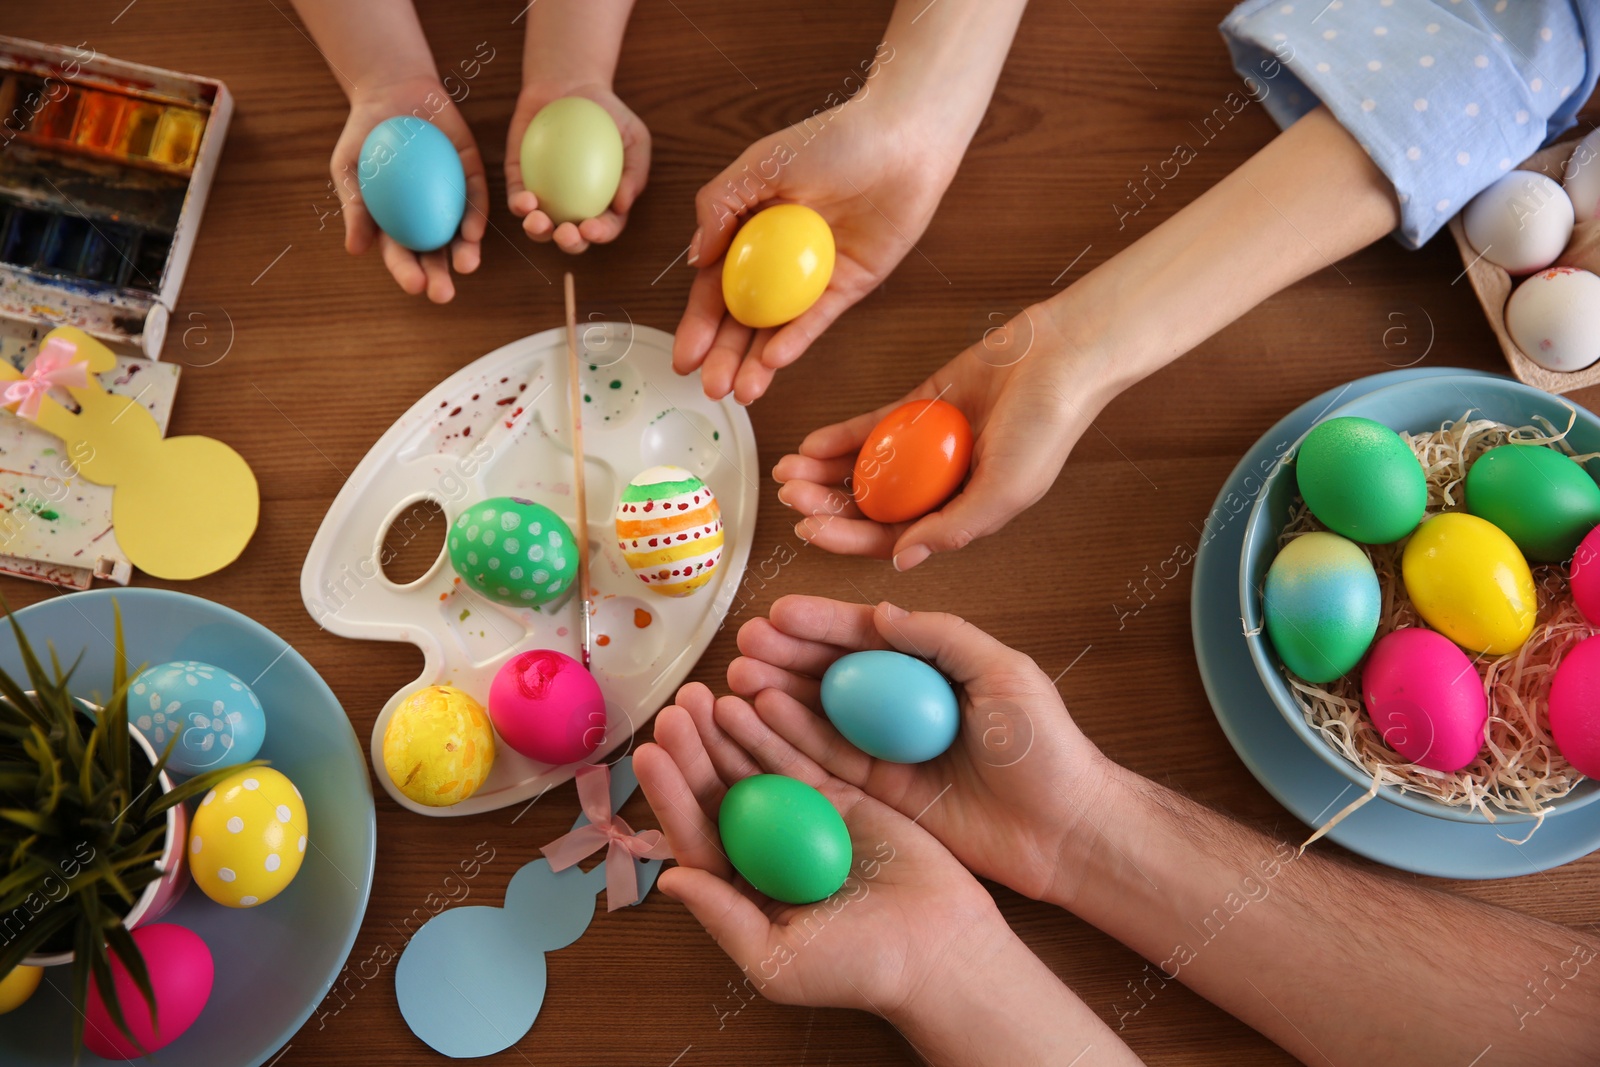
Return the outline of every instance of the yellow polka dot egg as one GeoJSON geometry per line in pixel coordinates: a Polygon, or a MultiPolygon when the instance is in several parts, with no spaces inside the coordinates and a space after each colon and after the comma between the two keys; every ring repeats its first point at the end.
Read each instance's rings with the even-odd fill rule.
{"type": "Polygon", "coordinates": [[[249,908],[268,901],[284,890],[299,872],[308,844],[308,821],[303,799],[294,784],[283,774],[268,767],[253,767],[230,775],[204,796],[194,814],[189,835],[189,865],[195,882],[209,898],[228,907],[249,908]]]}

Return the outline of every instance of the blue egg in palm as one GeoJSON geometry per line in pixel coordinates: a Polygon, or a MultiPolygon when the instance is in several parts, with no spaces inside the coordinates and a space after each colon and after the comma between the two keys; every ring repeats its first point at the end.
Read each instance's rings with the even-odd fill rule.
{"type": "Polygon", "coordinates": [[[958,733],[959,705],[951,685],[940,672],[922,660],[895,651],[871,650],[843,655],[828,668],[821,682],[821,700],[826,716],[851,744],[876,758],[899,763],[919,763],[936,758],[949,748],[958,733]]]}
{"type": "Polygon", "coordinates": [[[145,735],[159,754],[176,737],[168,759],[168,769],[185,776],[248,762],[259,753],[265,734],[265,718],[262,705],[248,685],[229,671],[200,661],[188,660],[165,663],[146,669],[133,680],[128,697],[129,723],[145,735]]]}
{"type": "Polygon", "coordinates": [[[378,226],[399,244],[415,252],[434,251],[448,244],[458,230],[466,208],[466,181],[459,154],[447,136],[434,125],[419,117],[407,115],[387,119],[375,126],[363,142],[358,165],[358,180],[365,208],[378,226]]]}

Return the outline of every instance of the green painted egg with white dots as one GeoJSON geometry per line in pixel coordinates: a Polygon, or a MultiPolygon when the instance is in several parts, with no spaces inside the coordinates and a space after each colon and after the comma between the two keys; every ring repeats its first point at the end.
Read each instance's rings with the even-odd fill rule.
{"type": "Polygon", "coordinates": [[[569,526],[547,506],[525,499],[512,497],[494,497],[468,507],[456,518],[449,532],[448,547],[451,563],[464,584],[491,600],[511,606],[535,607],[562,597],[574,580],[578,566],[578,544],[569,526]]]}

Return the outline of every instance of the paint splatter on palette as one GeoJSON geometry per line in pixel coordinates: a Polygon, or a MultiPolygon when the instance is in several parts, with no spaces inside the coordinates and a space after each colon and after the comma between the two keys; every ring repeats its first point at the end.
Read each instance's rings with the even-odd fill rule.
{"type": "Polygon", "coordinates": [[[232,109],[231,97],[221,82],[109,59],[86,45],[64,48],[0,36],[0,316],[33,323],[43,320],[76,326],[110,343],[131,345],[147,356],[158,359],[187,266],[232,109]]]}

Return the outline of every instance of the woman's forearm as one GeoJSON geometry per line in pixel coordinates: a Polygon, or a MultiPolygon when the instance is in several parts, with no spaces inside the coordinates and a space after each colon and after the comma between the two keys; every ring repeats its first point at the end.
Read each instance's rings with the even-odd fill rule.
{"type": "Polygon", "coordinates": [[[1600,1045],[1600,938],[1323,858],[1260,834],[1124,769],[1109,767],[1095,806],[1074,830],[1049,897],[1137,951],[1150,962],[1127,982],[1112,1008],[1122,1029],[1144,1012],[1160,1012],[1164,987],[1179,981],[1274,1040],[1307,1063],[1477,1064],[1591,1064],[1600,1045]]]}
{"type": "Polygon", "coordinates": [[[291,0],[347,98],[360,89],[371,90],[416,76],[437,78],[437,68],[411,0],[291,0]]]}
{"type": "Polygon", "coordinates": [[[523,80],[525,85],[544,85],[556,92],[564,92],[577,86],[597,84],[608,88],[612,87],[624,34],[634,5],[632,0],[539,0],[527,8],[527,22],[523,58],[523,80]]]}
{"type": "MultiPolygon", "coordinates": [[[[1301,119],[1215,186],[1044,305],[1060,332],[1101,355],[1110,388],[1118,392],[1187,352],[1269,296],[1383,237],[1397,225],[1399,215],[1393,187],[1346,130],[1322,108],[1301,119]]],[[[1158,174],[1145,184],[1152,197],[1163,195],[1165,180],[1158,174]]]]}

